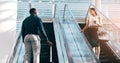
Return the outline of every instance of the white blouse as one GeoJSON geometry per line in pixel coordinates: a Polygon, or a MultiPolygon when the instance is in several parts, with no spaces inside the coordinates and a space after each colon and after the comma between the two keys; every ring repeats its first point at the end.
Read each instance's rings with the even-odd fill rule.
{"type": "Polygon", "coordinates": [[[90,27],[94,27],[98,26],[99,23],[100,25],[99,20],[99,16],[90,16],[92,15],[88,16],[89,26],[90,27]]]}

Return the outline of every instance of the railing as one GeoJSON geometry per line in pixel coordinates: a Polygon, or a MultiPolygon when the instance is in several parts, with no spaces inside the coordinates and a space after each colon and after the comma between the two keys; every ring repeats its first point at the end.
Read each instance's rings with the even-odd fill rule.
{"type": "MultiPolygon", "coordinates": [[[[11,51],[11,55],[9,57],[7,61],[7,63],[19,63],[19,60],[20,60],[19,57],[20,57],[21,50],[23,49],[23,42],[22,42],[22,36],[21,35],[21,32],[20,29],[22,29],[20,28],[19,31],[18,28],[16,29],[17,32],[16,32],[16,38],[15,39],[16,39],[16,43],[15,42],[11,51]]],[[[28,10],[25,10],[23,17],[22,18],[21,22],[19,22],[19,25],[18,22],[17,22],[17,26],[20,26],[21,28],[22,22],[26,16],[28,16],[27,12],[28,12],[28,10]]],[[[17,16],[18,18],[19,16],[17,16]]],[[[17,19],[17,21],[19,20],[17,19]]],[[[28,3],[29,4],[29,3],[28,3]]],[[[21,59],[22,59],[22,58],[21,59]]]]}
{"type": "MultiPolygon", "coordinates": [[[[52,20],[53,22],[56,14],[56,4],[53,3],[53,7],[52,9],[53,11],[52,20]]],[[[50,63],[55,63],[51,60],[53,60],[52,57],[52,53],[53,55],[52,50],[52,46],[50,46],[50,63]]]]}
{"type": "MultiPolygon", "coordinates": [[[[120,46],[119,48],[120,44],[120,35],[119,37],[120,33],[120,28],[113,22],[115,21],[112,21],[108,18],[100,11],[95,7],[97,6],[91,5],[92,6],[96,9],[97,13],[100,17],[103,24],[103,28],[105,32],[106,30],[107,34],[108,42],[107,41],[108,46],[112,49],[113,53],[117,56],[118,59],[120,59],[120,46]]],[[[87,15],[88,15],[88,14],[87,13],[87,15]]]]}
{"type": "Polygon", "coordinates": [[[64,40],[62,35],[63,35],[61,30],[59,22],[59,18],[53,20],[55,34],[56,39],[56,43],[58,55],[59,63],[64,63],[68,62],[68,59],[66,49],[64,45],[62,44],[64,44],[64,40]]]}
{"type": "MultiPolygon", "coordinates": [[[[77,21],[70,10],[69,6],[68,8],[69,12],[72,16],[70,17],[73,18],[73,21],[76,25],[78,29],[78,30],[82,30],[81,29],[78,24],[77,21]]],[[[84,38],[87,44],[92,51],[92,48],[84,34],[82,32],[82,35],[84,38]]],[[[90,3],[89,7],[90,9],[91,4],[90,3]]],[[[87,15],[89,10],[89,9],[87,11],[87,15]]],[[[86,15],[86,17],[87,17],[87,16],[86,15]]],[[[86,19],[85,18],[85,20],[86,20],[86,19]]]]}
{"type": "MultiPolygon", "coordinates": [[[[66,4],[65,5],[64,7],[63,5],[64,10],[59,9],[59,7],[57,7],[57,9],[55,19],[53,22],[54,22],[55,28],[54,26],[55,32],[55,36],[59,38],[56,38],[56,42],[58,43],[59,42],[61,43],[56,45],[59,47],[56,47],[60,49],[58,50],[60,55],[62,55],[64,59],[61,59],[61,56],[58,55],[59,59],[63,60],[63,62],[61,61],[63,63],[65,63],[66,60],[68,63],[76,63],[77,61],[82,62],[98,63],[99,63],[99,61],[96,57],[94,53],[93,54],[92,49],[89,48],[92,48],[87,45],[89,45],[86,40],[84,36],[83,38],[84,35],[80,33],[80,29],[81,30],[77,23],[76,22],[75,18],[73,17],[72,13],[66,4]],[[59,51],[60,50],[62,51],[59,51]]],[[[61,7],[60,4],[59,6],[61,7]]]]}
{"type": "MultiPolygon", "coordinates": [[[[17,36],[16,39],[16,43],[14,45],[12,50],[10,51],[12,52],[10,56],[10,60],[9,58],[8,63],[19,63],[19,58],[21,54],[21,50],[23,49],[23,44],[22,40],[21,31],[18,31],[16,35],[17,36]]],[[[22,57],[21,59],[23,59],[22,57]]],[[[20,25],[20,24],[19,23],[19,25],[20,25]]]]}
{"type": "MultiPolygon", "coordinates": [[[[76,26],[79,32],[81,29],[78,24],[76,20],[75,19],[75,18],[70,10],[70,9],[67,5],[68,9],[65,11],[69,11],[66,13],[67,14],[67,13],[71,15],[69,18],[67,15],[66,15],[67,19],[68,17],[70,22],[70,20],[76,25],[76,26]],[[74,20],[71,20],[72,18],[74,20]]],[[[94,59],[96,59],[97,63],[99,63],[98,59],[96,57],[92,51],[92,49],[87,40],[86,41],[86,36],[85,38],[84,34],[81,35],[83,36],[85,41],[87,45],[90,49],[89,51],[93,56],[94,59]]],[[[71,28],[71,30],[72,30],[72,29],[71,28]]],[[[81,52],[80,51],[80,53],[81,53],[81,52]]],[[[91,56],[91,58],[92,58],[92,57],[91,56]]]]}

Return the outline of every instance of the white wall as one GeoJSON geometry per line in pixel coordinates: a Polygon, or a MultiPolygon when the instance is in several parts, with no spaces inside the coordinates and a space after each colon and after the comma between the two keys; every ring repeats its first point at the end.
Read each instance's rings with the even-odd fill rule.
{"type": "Polygon", "coordinates": [[[111,18],[120,18],[120,0],[102,0],[102,12],[105,12],[103,13],[108,14],[108,17],[111,18]]]}
{"type": "Polygon", "coordinates": [[[13,47],[13,45],[16,41],[16,18],[17,4],[17,0],[0,0],[0,63],[7,63],[5,62],[6,60],[9,56],[13,47]]]}
{"type": "Polygon", "coordinates": [[[115,23],[113,24],[116,24],[119,28],[120,26],[120,0],[101,0],[102,4],[101,8],[103,9],[101,9],[104,14],[112,21],[115,23]]]}

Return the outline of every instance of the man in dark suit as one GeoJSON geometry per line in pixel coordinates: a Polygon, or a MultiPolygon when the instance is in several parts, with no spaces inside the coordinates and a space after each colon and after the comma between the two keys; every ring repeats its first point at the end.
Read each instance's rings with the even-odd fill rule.
{"type": "Polygon", "coordinates": [[[22,36],[25,47],[25,52],[24,61],[22,62],[26,63],[30,63],[30,62],[32,55],[33,52],[33,63],[39,63],[40,62],[39,58],[40,54],[40,48],[41,48],[40,44],[41,38],[44,38],[49,45],[52,45],[52,42],[49,41],[43,26],[42,21],[37,15],[37,10],[35,8],[31,8],[29,12],[30,12],[30,16],[25,19],[22,24],[22,36]]]}

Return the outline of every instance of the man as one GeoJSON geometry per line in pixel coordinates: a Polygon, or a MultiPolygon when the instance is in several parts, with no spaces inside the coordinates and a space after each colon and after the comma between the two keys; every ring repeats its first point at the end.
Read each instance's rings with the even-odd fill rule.
{"type": "Polygon", "coordinates": [[[40,62],[39,58],[40,54],[40,47],[41,49],[40,45],[40,41],[41,39],[39,38],[45,38],[46,42],[50,45],[52,45],[52,42],[49,41],[43,26],[41,19],[38,17],[37,16],[37,10],[35,8],[31,8],[29,12],[30,14],[30,16],[25,19],[22,24],[22,36],[25,47],[25,52],[24,61],[22,62],[26,63],[30,63],[30,62],[32,55],[33,52],[33,63],[39,63],[40,62]]]}

